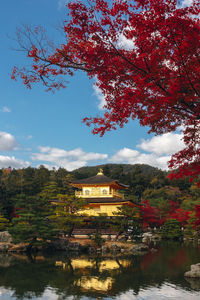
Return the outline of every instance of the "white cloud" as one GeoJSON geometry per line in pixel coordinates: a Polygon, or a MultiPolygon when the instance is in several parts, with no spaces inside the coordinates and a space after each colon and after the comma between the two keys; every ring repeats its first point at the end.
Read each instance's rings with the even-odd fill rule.
{"type": "Polygon", "coordinates": [[[132,39],[126,37],[126,34],[134,30],[134,27],[129,23],[128,27],[127,25],[123,32],[120,32],[118,35],[118,37],[116,45],[118,48],[130,51],[131,50],[135,50],[137,53],[138,48],[135,43],[136,38],[135,37],[131,38],[132,39]]]}
{"type": "Polygon", "coordinates": [[[87,165],[91,161],[97,162],[100,160],[109,161],[113,163],[146,164],[165,170],[167,170],[167,164],[170,159],[171,155],[182,149],[184,147],[184,143],[181,141],[182,135],[181,133],[167,133],[162,135],[154,137],[150,139],[144,140],[136,147],[142,150],[131,149],[126,147],[116,152],[109,159],[107,154],[103,154],[91,152],[84,152],[81,148],[77,148],[72,150],[66,150],[57,148],[47,147],[49,146],[44,147],[40,146],[38,153],[33,153],[31,159],[37,161],[46,166],[50,169],[54,167],[56,168],[63,167],[70,171],[87,165]]]}
{"type": "Polygon", "coordinates": [[[145,164],[152,165],[150,166],[156,167],[160,169],[165,170],[167,169],[167,163],[170,159],[170,156],[159,156],[152,154],[148,154],[140,153],[140,155],[136,158],[134,163],[145,164]]]}
{"type": "Polygon", "coordinates": [[[137,147],[145,151],[152,152],[159,155],[164,154],[171,155],[183,149],[185,145],[182,139],[183,138],[183,134],[173,133],[165,133],[165,134],[158,136],[156,136],[150,139],[146,140],[142,140],[142,141],[137,147]]]}
{"type": "Polygon", "coordinates": [[[15,149],[18,143],[17,142],[13,135],[10,134],[5,132],[0,132],[0,151],[10,151],[15,149]]]}
{"type": "Polygon", "coordinates": [[[7,113],[11,112],[11,109],[5,106],[1,109],[1,112],[7,112],[7,113]]]}
{"type": "Polygon", "coordinates": [[[193,4],[193,0],[183,0],[182,5],[182,7],[186,7],[187,5],[187,7],[192,5],[193,4]]]}
{"type": "Polygon", "coordinates": [[[128,39],[123,35],[125,34],[120,33],[118,38],[117,45],[120,49],[131,50],[136,49],[136,45],[135,44],[134,39],[128,39]]]}
{"type": "Polygon", "coordinates": [[[114,163],[119,163],[138,164],[146,164],[165,170],[167,169],[167,163],[170,159],[170,156],[159,156],[152,153],[148,154],[142,153],[136,150],[131,149],[127,148],[124,148],[120,150],[110,158],[110,161],[114,163]]]}
{"type": "Polygon", "coordinates": [[[124,148],[120,150],[117,153],[111,157],[111,161],[116,162],[114,163],[123,162],[125,160],[132,164],[133,162],[134,164],[134,161],[140,154],[141,153],[136,150],[133,150],[128,148],[124,148]]]}
{"type": "Polygon", "coordinates": [[[86,153],[80,148],[68,151],[61,149],[57,148],[45,147],[39,147],[39,153],[35,153],[32,155],[32,159],[36,161],[47,162],[46,166],[49,166],[49,168],[56,167],[63,167],[70,171],[83,166],[86,166],[89,161],[102,160],[107,159],[108,155],[107,154],[103,154],[90,152],[86,153]]]}
{"type": "Polygon", "coordinates": [[[23,168],[29,166],[30,164],[29,162],[18,159],[17,159],[13,156],[9,157],[11,156],[6,156],[0,155],[0,168],[5,168],[10,167],[18,169],[19,168],[23,168]]]}
{"type": "Polygon", "coordinates": [[[167,164],[171,157],[171,155],[183,149],[184,147],[184,142],[181,140],[183,136],[182,133],[178,134],[179,133],[165,133],[165,134],[151,138],[152,139],[143,140],[137,147],[144,151],[150,153],[143,153],[137,150],[128,148],[124,148],[115,153],[110,159],[111,162],[116,163],[143,164],[147,164],[164,170],[168,170],[167,164]]]}
{"type": "Polygon", "coordinates": [[[33,138],[33,136],[32,135],[28,135],[27,138],[29,140],[33,138]]]}
{"type": "Polygon", "coordinates": [[[101,110],[103,110],[106,103],[104,95],[103,95],[101,90],[95,83],[93,86],[94,94],[97,98],[99,101],[98,108],[101,110]]]}

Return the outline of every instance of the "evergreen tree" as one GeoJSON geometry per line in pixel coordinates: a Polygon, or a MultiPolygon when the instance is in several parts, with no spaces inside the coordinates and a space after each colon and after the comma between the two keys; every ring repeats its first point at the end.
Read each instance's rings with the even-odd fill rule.
{"type": "Polygon", "coordinates": [[[17,216],[13,220],[13,226],[9,230],[15,243],[21,243],[19,242],[27,243],[27,251],[31,251],[33,246],[38,246],[45,245],[48,241],[54,239],[56,232],[55,226],[51,223],[49,219],[52,212],[51,204],[44,199],[38,196],[33,197],[33,196],[30,197],[25,195],[21,195],[16,199],[17,207],[17,216]]]}
{"type": "Polygon", "coordinates": [[[104,175],[108,177],[110,177],[111,173],[110,170],[109,165],[104,165],[103,170],[104,175]]]}
{"type": "Polygon", "coordinates": [[[112,223],[113,222],[109,219],[108,218],[106,213],[98,213],[98,215],[89,217],[89,221],[90,227],[94,229],[95,227],[95,231],[94,239],[96,236],[98,241],[98,236],[101,235],[101,230],[104,229],[109,228],[112,223]]]}
{"type": "Polygon", "coordinates": [[[183,236],[181,229],[181,223],[175,219],[168,219],[164,224],[161,231],[161,235],[163,239],[177,239],[182,238],[182,234],[183,236]]]}
{"type": "Polygon", "coordinates": [[[63,194],[72,195],[74,195],[74,187],[71,186],[70,183],[75,180],[75,176],[74,178],[73,174],[68,174],[66,175],[62,178],[62,180],[63,194]]]}
{"type": "Polygon", "coordinates": [[[58,196],[58,200],[55,208],[54,213],[51,217],[51,219],[56,225],[58,229],[61,233],[65,233],[69,236],[71,236],[74,228],[83,224],[83,216],[79,215],[79,213],[84,207],[86,203],[82,198],[75,198],[74,196],[59,194],[58,196]]]}
{"type": "Polygon", "coordinates": [[[40,165],[38,169],[37,167],[35,170],[35,179],[41,191],[44,186],[44,185],[48,183],[50,179],[50,171],[42,165],[40,165]]]}
{"type": "Polygon", "coordinates": [[[62,193],[66,193],[64,184],[63,184],[64,182],[63,181],[65,178],[69,173],[66,169],[60,167],[59,169],[54,171],[55,175],[55,179],[54,179],[58,185],[58,187],[62,188],[62,193]]]}
{"type": "Polygon", "coordinates": [[[128,181],[127,183],[129,186],[130,195],[134,195],[135,197],[134,201],[140,202],[141,200],[142,195],[146,187],[148,186],[149,176],[147,177],[145,173],[142,172],[142,170],[141,166],[137,165],[136,165],[133,171],[129,173],[128,177],[128,181]]]}
{"type": "Polygon", "coordinates": [[[2,182],[1,181],[0,188],[0,214],[4,217],[8,219],[11,219],[11,215],[13,211],[14,207],[13,201],[11,199],[8,194],[6,185],[2,182]]]}
{"type": "Polygon", "coordinates": [[[8,219],[7,219],[0,215],[0,231],[2,231],[7,230],[10,224],[8,219]]]}
{"type": "Polygon", "coordinates": [[[40,191],[40,196],[44,199],[48,201],[54,200],[57,199],[57,195],[59,194],[60,190],[60,189],[55,181],[51,181],[46,184],[45,185],[41,192],[40,191]]]}
{"type": "Polygon", "coordinates": [[[184,237],[188,238],[192,238],[197,237],[197,232],[198,232],[196,228],[194,226],[196,220],[195,216],[195,212],[194,212],[189,216],[191,217],[187,220],[184,231],[184,237]]]}
{"type": "Polygon", "coordinates": [[[118,235],[121,235],[119,234],[123,233],[130,235],[133,238],[139,238],[139,237],[143,231],[142,226],[142,218],[141,220],[139,209],[135,207],[122,206],[118,208],[118,212],[116,212],[116,216],[114,220],[114,224],[113,228],[118,231],[118,235]]]}

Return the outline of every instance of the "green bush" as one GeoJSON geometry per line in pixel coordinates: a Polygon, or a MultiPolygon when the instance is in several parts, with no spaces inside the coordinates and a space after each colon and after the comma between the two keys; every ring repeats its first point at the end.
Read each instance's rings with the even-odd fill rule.
{"type": "Polygon", "coordinates": [[[177,239],[182,238],[183,235],[181,229],[181,223],[175,219],[168,219],[164,224],[161,231],[161,235],[163,239],[177,239]]]}
{"type": "Polygon", "coordinates": [[[7,230],[10,224],[8,219],[7,219],[0,215],[0,231],[2,231],[7,230]]]}

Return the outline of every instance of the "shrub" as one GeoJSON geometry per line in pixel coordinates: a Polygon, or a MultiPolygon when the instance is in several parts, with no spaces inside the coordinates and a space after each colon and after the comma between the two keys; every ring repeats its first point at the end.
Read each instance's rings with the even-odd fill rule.
{"type": "Polygon", "coordinates": [[[163,239],[177,239],[182,238],[183,235],[181,229],[181,223],[175,219],[168,219],[164,224],[161,231],[161,235],[163,239]]]}

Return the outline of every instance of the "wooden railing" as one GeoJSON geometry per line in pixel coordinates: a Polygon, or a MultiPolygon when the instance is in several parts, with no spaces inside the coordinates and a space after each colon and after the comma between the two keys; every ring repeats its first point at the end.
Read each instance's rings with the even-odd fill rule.
{"type": "Polygon", "coordinates": [[[88,194],[82,192],[84,191],[75,191],[75,196],[78,197],[87,198],[100,197],[104,198],[111,197],[111,198],[113,197],[117,197],[123,199],[124,199],[124,195],[116,191],[112,191],[111,193],[107,193],[107,194],[97,191],[92,191],[88,194]]]}

